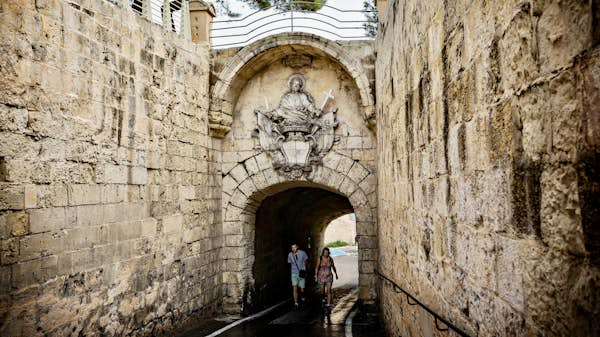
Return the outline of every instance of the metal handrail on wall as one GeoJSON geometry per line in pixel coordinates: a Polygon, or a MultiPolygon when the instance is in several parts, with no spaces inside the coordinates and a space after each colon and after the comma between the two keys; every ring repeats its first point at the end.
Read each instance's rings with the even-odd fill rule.
{"type": "Polygon", "coordinates": [[[324,4],[319,11],[302,10],[302,5],[314,5],[314,2],[289,0],[287,5],[288,9],[267,14],[266,11],[273,9],[277,10],[277,6],[272,5],[260,10],[255,11],[242,18],[222,20],[214,20],[211,32],[211,38],[214,47],[222,47],[246,44],[258,38],[272,33],[286,31],[293,32],[298,29],[305,29],[332,35],[341,40],[364,39],[372,38],[366,34],[365,24],[370,22],[367,18],[360,20],[346,20],[338,18],[332,15],[334,11],[341,14],[366,14],[376,12],[368,9],[356,10],[346,10],[324,4]],[[361,30],[364,34],[347,35],[340,33],[349,30],[361,30]],[[331,28],[326,29],[318,26],[309,26],[301,23],[311,21],[331,28]],[[324,9],[330,10],[330,14],[319,12],[324,9]],[[215,43],[215,39],[222,39],[226,41],[215,43]],[[235,31],[244,28],[243,32],[235,31]],[[219,25],[228,24],[225,26],[219,25]]]}
{"type": "Polygon", "coordinates": [[[386,276],[382,274],[377,270],[374,270],[375,274],[381,278],[388,282],[392,285],[395,292],[400,293],[404,293],[407,298],[407,303],[410,305],[419,305],[435,318],[435,326],[438,331],[447,331],[451,329],[459,335],[465,337],[470,337],[467,333],[463,331],[447,320],[443,318],[426,305],[424,304],[407,291],[401,287],[395,282],[386,276]],[[439,322],[442,322],[447,328],[440,327],[439,322]],[[411,303],[411,298],[412,300],[415,303],[411,303]]]}

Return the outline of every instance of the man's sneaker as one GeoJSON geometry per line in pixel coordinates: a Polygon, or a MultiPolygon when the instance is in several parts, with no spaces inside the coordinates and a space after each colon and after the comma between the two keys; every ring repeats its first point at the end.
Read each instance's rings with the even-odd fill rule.
{"type": "Polygon", "coordinates": [[[298,303],[294,303],[294,309],[298,309],[299,308],[299,304],[298,303]]]}

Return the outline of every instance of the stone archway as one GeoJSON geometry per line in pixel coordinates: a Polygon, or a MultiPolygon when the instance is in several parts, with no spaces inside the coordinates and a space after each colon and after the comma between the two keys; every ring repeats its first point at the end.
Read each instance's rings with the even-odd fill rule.
{"type": "Polygon", "coordinates": [[[374,77],[372,59],[373,50],[370,41],[351,41],[343,43],[329,40],[319,36],[307,33],[283,33],[259,40],[239,50],[232,57],[226,57],[230,50],[218,55],[218,60],[226,60],[224,64],[215,66],[219,71],[214,74],[216,78],[215,82],[211,87],[211,99],[209,113],[209,126],[214,137],[222,137],[230,131],[233,118],[233,110],[237,102],[237,98],[245,83],[259,69],[276,59],[292,54],[317,54],[324,55],[340,65],[350,76],[358,89],[360,97],[360,105],[364,119],[374,131],[375,124],[374,101],[373,89],[374,77]]]}
{"type": "MultiPolygon", "coordinates": [[[[224,207],[223,228],[224,245],[223,254],[225,268],[223,281],[226,289],[224,308],[226,312],[238,312],[244,309],[244,305],[252,304],[252,298],[256,296],[254,284],[253,268],[255,260],[256,220],[257,211],[266,198],[296,188],[309,188],[327,191],[347,200],[350,208],[356,215],[357,239],[359,251],[359,275],[360,299],[367,301],[374,300],[376,296],[374,270],[377,259],[375,208],[376,177],[370,171],[358,162],[346,156],[332,152],[324,158],[323,165],[318,167],[305,178],[298,180],[285,180],[273,169],[271,159],[265,152],[249,158],[233,167],[223,178],[223,203],[224,207]]],[[[350,212],[341,206],[338,214],[332,213],[330,220],[335,216],[350,212]]]]}
{"type": "Polygon", "coordinates": [[[360,297],[367,302],[376,298],[374,268],[377,259],[376,192],[375,134],[369,123],[373,100],[368,71],[363,67],[370,62],[359,55],[371,55],[371,44],[367,41],[350,42],[346,45],[307,34],[284,34],[264,39],[244,48],[217,52],[216,79],[212,88],[210,123],[215,146],[222,149],[222,161],[223,281],[225,291],[224,308],[226,312],[237,313],[248,309],[260,294],[264,280],[256,280],[253,274],[255,260],[255,242],[260,239],[260,228],[256,222],[257,212],[263,203],[268,206],[268,198],[295,189],[308,193],[308,198],[331,198],[339,201],[339,207],[316,209],[313,223],[304,225],[316,233],[320,223],[336,215],[354,211],[357,218],[357,240],[359,248],[360,297]],[[283,97],[292,91],[290,78],[302,78],[302,89],[295,94],[308,98],[320,112],[318,133],[311,133],[315,123],[290,131],[281,128],[297,128],[298,124],[278,124],[271,115],[283,102],[283,97]],[[299,141],[288,137],[287,132],[302,133],[300,148],[312,138],[308,155],[293,157],[282,146],[299,141]],[[277,135],[286,134],[283,140],[275,140],[277,135]],[[265,143],[265,133],[270,135],[265,143]]]}

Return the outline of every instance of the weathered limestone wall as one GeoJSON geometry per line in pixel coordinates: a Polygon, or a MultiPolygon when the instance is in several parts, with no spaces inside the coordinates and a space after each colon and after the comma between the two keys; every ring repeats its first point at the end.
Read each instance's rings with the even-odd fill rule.
{"type": "MultiPolygon", "coordinates": [[[[377,111],[379,259],[380,270],[472,336],[599,336],[600,293],[598,201],[600,51],[597,1],[396,1],[389,2],[377,42],[376,83],[377,111]]],[[[447,335],[436,331],[434,321],[422,308],[407,305],[406,298],[383,283],[380,296],[387,329],[395,335],[410,336],[447,335]]]]}
{"type": "Polygon", "coordinates": [[[196,45],[143,19],[129,10],[104,1],[22,1],[0,2],[0,212],[0,336],[133,335],[154,334],[195,314],[211,313],[220,309],[220,225],[220,177],[212,174],[217,171],[207,124],[209,59],[208,45],[196,45]]]}

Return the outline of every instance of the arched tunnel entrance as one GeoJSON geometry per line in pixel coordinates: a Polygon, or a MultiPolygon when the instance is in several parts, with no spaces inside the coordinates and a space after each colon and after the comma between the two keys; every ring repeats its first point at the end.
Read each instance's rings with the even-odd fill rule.
{"type": "Polygon", "coordinates": [[[374,273],[378,258],[376,217],[377,211],[376,144],[373,126],[374,106],[371,70],[363,66],[373,63],[370,57],[371,43],[366,41],[341,45],[313,35],[300,33],[287,33],[264,39],[239,50],[218,52],[215,76],[211,89],[209,128],[217,146],[222,149],[222,181],[221,207],[223,245],[219,255],[224,260],[221,267],[224,292],[222,306],[225,313],[248,313],[291,294],[288,266],[286,260],[290,244],[295,241],[308,251],[313,264],[318,250],[323,244],[323,231],[329,221],[345,213],[356,213],[356,231],[359,298],[364,301],[374,301],[377,296],[377,279],[374,273]],[[320,109],[335,117],[327,134],[319,132],[319,154],[312,146],[308,157],[304,158],[305,139],[289,140],[286,150],[270,142],[275,140],[268,111],[279,105],[290,90],[289,80],[299,76],[303,79],[302,92],[312,98],[320,109]],[[288,173],[280,171],[290,154],[305,171],[288,173]],[[307,249],[309,235],[312,239],[311,248],[307,249]]]}
{"type": "Polygon", "coordinates": [[[265,307],[279,299],[291,297],[291,284],[286,255],[294,241],[307,251],[312,264],[323,245],[325,228],[330,221],[344,214],[354,213],[356,217],[356,235],[359,299],[370,303],[376,299],[377,291],[374,270],[377,259],[377,244],[375,215],[375,183],[372,173],[360,179],[352,179],[356,170],[368,172],[360,163],[338,153],[330,153],[324,159],[324,166],[318,166],[303,180],[285,180],[275,172],[268,156],[261,154],[238,163],[223,179],[223,232],[224,246],[222,250],[225,294],[223,304],[225,312],[248,314],[265,307]],[[311,248],[307,249],[309,235],[311,239],[311,248]]]}
{"type": "MultiPolygon", "coordinates": [[[[264,199],[256,212],[255,229],[255,256],[252,272],[254,280],[255,297],[253,303],[247,308],[267,306],[290,296],[290,274],[287,256],[291,244],[296,243],[309,254],[309,275],[311,275],[320,252],[324,245],[323,234],[328,223],[332,220],[342,215],[355,212],[349,200],[344,196],[321,188],[311,187],[296,187],[278,193],[264,199]]],[[[308,276],[307,280],[309,289],[314,285],[312,278],[308,276]]]]}

